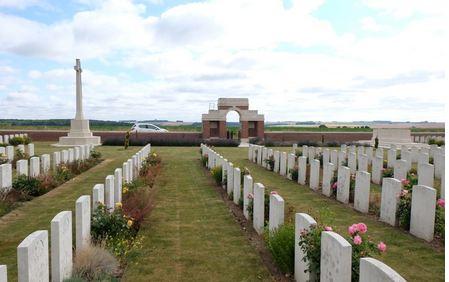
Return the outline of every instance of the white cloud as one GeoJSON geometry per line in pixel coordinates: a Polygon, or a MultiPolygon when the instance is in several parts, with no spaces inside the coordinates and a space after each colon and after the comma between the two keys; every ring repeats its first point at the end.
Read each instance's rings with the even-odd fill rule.
{"type": "Polygon", "coordinates": [[[378,32],[384,29],[384,27],[379,24],[374,18],[370,17],[363,17],[360,22],[363,30],[378,32]]]}
{"type": "Polygon", "coordinates": [[[371,8],[382,10],[383,13],[393,16],[397,18],[405,18],[410,17],[415,15],[434,16],[441,16],[446,14],[447,8],[447,1],[443,0],[428,0],[424,1],[420,0],[393,0],[395,1],[387,0],[363,0],[364,4],[371,8]]]}
{"type": "Polygon", "coordinates": [[[0,7],[8,8],[21,9],[25,9],[30,7],[37,6],[43,8],[48,8],[52,7],[45,1],[39,0],[0,0],[0,7]]]}

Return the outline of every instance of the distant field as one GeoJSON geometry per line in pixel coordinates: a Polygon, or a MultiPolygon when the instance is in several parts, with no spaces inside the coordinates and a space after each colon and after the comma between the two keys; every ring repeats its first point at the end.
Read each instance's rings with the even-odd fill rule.
{"type": "MultiPolygon", "coordinates": [[[[325,128],[311,127],[283,126],[267,126],[264,131],[270,132],[289,131],[298,132],[302,131],[307,132],[372,132],[372,128],[362,128],[340,127],[325,128]]],[[[65,125],[54,125],[50,126],[42,125],[34,125],[30,126],[26,125],[13,125],[0,123],[0,130],[69,130],[71,126],[65,125]]],[[[201,132],[202,130],[201,126],[195,125],[179,125],[175,126],[159,126],[173,132],[201,132]]],[[[131,129],[131,126],[117,125],[91,125],[91,130],[96,131],[126,131],[131,129]]],[[[412,128],[411,132],[444,132],[445,128],[412,128]]],[[[228,128],[236,132],[237,128],[233,126],[228,128]]]]}

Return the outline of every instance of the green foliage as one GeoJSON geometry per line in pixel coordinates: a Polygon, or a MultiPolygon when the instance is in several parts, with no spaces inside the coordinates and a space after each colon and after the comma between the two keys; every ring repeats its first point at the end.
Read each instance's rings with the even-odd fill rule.
{"type": "Polygon", "coordinates": [[[104,242],[107,248],[114,254],[121,259],[125,258],[132,246],[132,243],[137,233],[133,220],[129,217],[125,215],[120,207],[116,207],[113,212],[108,211],[104,205],[100,205],[95,211],[92,216],[91,234],[94,242],[99,243],[104,242]]]}
{"type": "Polygon", "coordinates": [[[211,172],[212,176],[214,179],[217,185],[221,185],[222,183],[222,166],[217,166],[213,168],[212,167],[211,172]]]}
{"type": "Polygon", "coordinates": [[[206,154],[202,156],[201,157],[201,162],[203,166],[203,167],[207,167],[208,159],[208,155],[206,154]]]}
{"type": "Polygon", "coordinates": [[[320,277],[320,271],[321,249],[321,232],[324,231],[324,226],[320,225],[311,226],[309,230],[305,232],[305,230],[301,232],[301,236],[299,241],[299,245],[301,249],[305,255],[303,261],[308,264],[307,272],[312,276],[320,277]]]}
{"type": "Polygon", "coordinates": [[[291,175],[292,180],[296,182],[297,182],[298,178],[298,166],[296,165],[291,169],[290,168],[289,172],[291,175]]]}
{"type": "Polygon", "coordinates": [[[95,150],[91,150],[90,154],[90,158],[97,160],[101,159],[102,156],[101,153],[95,150]]]}
{"type": "Polygon", "coordinates": [[[266,240],[267,246],[270,251],[272,255],[274,260],[284,274],[294,274],[294,260],[295,238],[295,228],[293,224],[284,224],[274,231],[270,232],[266,235],[266,240]]]}
{"type": "Polygon", "coordinates": [[[36,178],[29,177],[24,175],[20,175],[13,181],[12,188],[17,191],[21,193],[24,193],[33,197],[42,195],[46,192],[42,187],[42,182],[40,179],[36,178]]]}
{"type": "Polygon", "coordinates": [[[54,177],[58,183],[63,183],[69,180],[74,177],[74,175],[72,171],[64,164],[60,164],[56,169],[54,176],[54,177]]]}
{"type": "Polygon", "coordinates": [[[379,145],[379,140],[377,136],[376,135],[375,140],[374,148],[377,149],[379,145]]]}
{"type": "Polygon", "coordinates": [[[443,206],[438,205],[436,206],[435,221],[435,235],[438,239],[439,238],[444,241],[445,239],[445,210],[443,206]]]}
{"type": "Polygon", "coordinates": [[[403,190],[401,193],[399,200],[397,211],[399,226],[405,229],[405,230],[409,230],[410,226],[411,212],[411,207],[412,193],[407,190],[403,190]]]}
{"type": "Polygon", "coordinates": [[[27,137],[14,137],[9,139],[9,144],[13,146],[18,146],[16,145],[22,144],[26,145],[30,143],[31,143],[31,138],[27,137]]]}
{"type": "Polygon", "coordinates": [[[329,128],[324,124],[322,124],[317,127],[322,129],[325,128],[329,128]]]}
{"type": "Polygon", "coordinates": [[[390,178],[394,176],[394,172],[393,168],[386,168],[382,169],[382,174],[383,178],[390,178]]]}
{"type": "Polygon", "coordinates": [[[428,140],[428,144],[430,145],[434,145],[435,144],[439,146],[441,146],[445,145],[445,141],[443,140],[437,140],[432,138],[428,140]]]}
{"type": "Polygon", "coordinates": [[[269,158],[264,160],[267,165],[269,166],[269,170],[272,171],[274,170],[274,165],[275,161],[274,160],[274,156],[270,156],[269,158]]]}

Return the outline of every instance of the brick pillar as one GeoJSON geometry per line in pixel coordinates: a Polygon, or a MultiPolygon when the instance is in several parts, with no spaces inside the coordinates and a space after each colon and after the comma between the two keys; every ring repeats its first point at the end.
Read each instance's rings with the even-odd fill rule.
{"type": "Polygon", "coordinates": [[[208,121],[203,121],[202,123],[203,129],[202,136],[203,134],[203,139],[207,139],[210,138],[210,122],[208,121]]]}
{"type": "Polygon", "coordinates": [[[241,138],[248,138],[249,134],[249,125],[248,121],[241,121],[241,138]]]}
{"type": "Polygon", "coordinates": [[[257,137],[262,138],[260,139],[264,139],[264,121],[257,121],[257,125],[256,123],[257,129],[257,137]]]}
{"type": "Polygon", "coordinates": [[[226,121],[219,121],[219,138],[224,139],[226,139],[227,138],[226,133],[227,130],[226,125],[226,121]]]}

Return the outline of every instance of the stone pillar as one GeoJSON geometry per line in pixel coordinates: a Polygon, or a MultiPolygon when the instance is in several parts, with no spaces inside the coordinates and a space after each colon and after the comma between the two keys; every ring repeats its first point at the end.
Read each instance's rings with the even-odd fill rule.
{"type": "Polygon", "coordinates": [[[241,138],[248,138],[249,136],[249,125],[248,121],[241,121],[241,138]]]}

